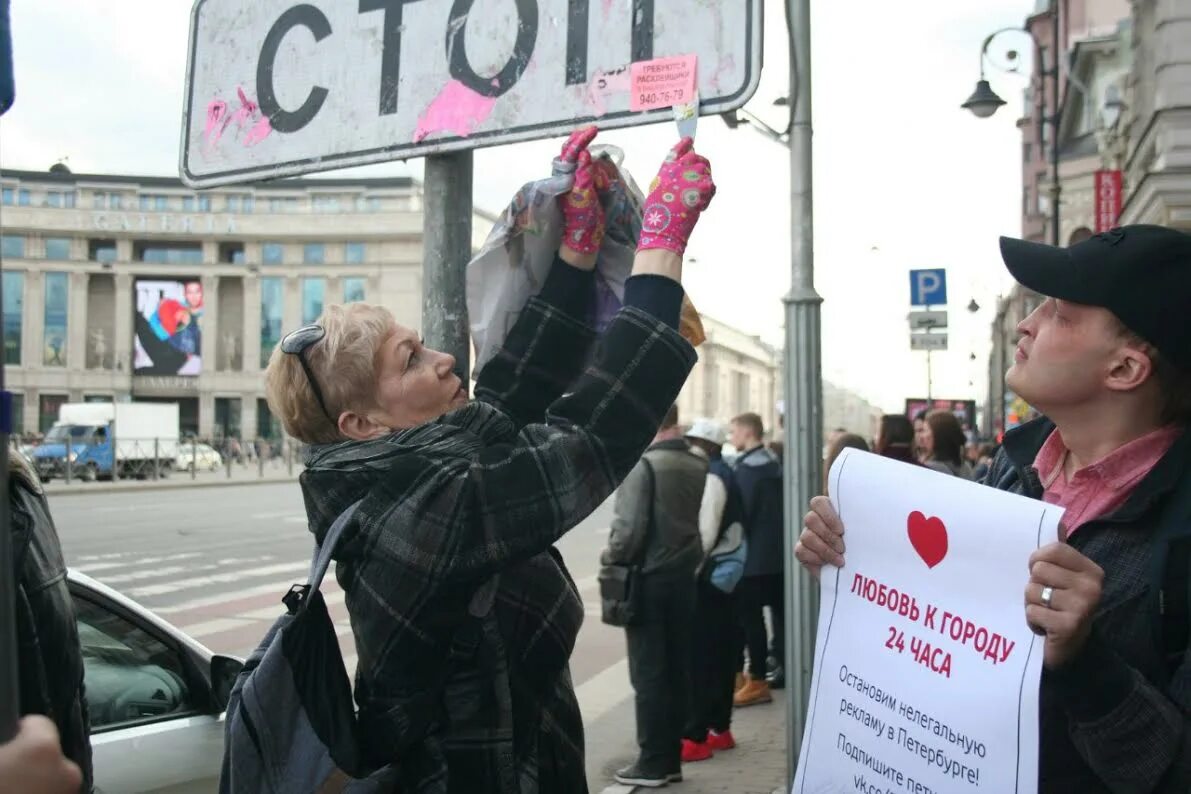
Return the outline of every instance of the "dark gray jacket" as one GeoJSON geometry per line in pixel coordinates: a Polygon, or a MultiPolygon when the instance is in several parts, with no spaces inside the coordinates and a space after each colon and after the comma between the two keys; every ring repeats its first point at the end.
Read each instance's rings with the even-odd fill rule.
{"type": "Polygon", "coordinates": [[[643,558],[642,571],[647,574],[656,573],[693,576],[702,559],[702,550],[698,522],[699,512],[709,464],[707,458],[692,451],[685,440],[677,439],[656,443],[648,449],[639,463],[631,471],[617,492],[608,549],[603,553],[603,564],[630,563],[643,558]],[[655,527],[646,543],[651,508],[655,527]]]}
{"type": "Polygon", "coordinates": [[[15,610],[19,665],[20,714],[42,714],[53,720],[58,730],[63,754],[80,766],[83,774],[82,792],[91,791],[92,764],[87,705],[84,695],[84,667],[73,603],[66,580],[66,568],[56,530],[44,492],[30,466],[16,453],[10,453],[9,492],[16,592],[15,610]]]}
{"type": "MultiPolygon", "coordinates": [[[[1191,651],[1173,671],[1166,662],[1160,642],[1158,599],[1152,588],[1152,539],[1172,498],[1191,485],[1191,433],[1184,433],[1121,507],[1082,526],[1069,540],[1071,545],[1104,569],[1102,598],[1094,617],[1091,636],[1081,654],[1060,669],[1043,671],[1040,694],[1040,794],[1185,794],[1191,790],[1191,651]]],[[[1055,426],[1041,418],[1009,432],[984,484],[1003,490],[1041,499],[1042,488],[1032,462],[1055,426]]]]}

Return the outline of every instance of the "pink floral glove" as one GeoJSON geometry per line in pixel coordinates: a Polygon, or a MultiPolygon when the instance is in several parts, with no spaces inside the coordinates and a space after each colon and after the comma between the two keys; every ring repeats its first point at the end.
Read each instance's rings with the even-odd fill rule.
{"type": "Polygon", "coordinates": [[[580,254],[593,254],[599,251],[605,232],[605,213],[598,193],[607,190],[609,184],[606,170],[593,162],[587,147],[597,134],[595,126],[574,132],[564,146],[559,160],[573,167],[575,176],[572,189],[560,197],[560,205],[564,220],[563,244],[580,254]]]}
{"type": "Polygon", "coordinates": [[[709,162],[693,151],[693,140],[688,137],[682,139],[668,155],[651,187],[651,191],[644,204],[642,227],[637,250],[665,249],[681,255],[685,250],[690,236],[703,210],[707,208],[716,191],[709,162]]]}

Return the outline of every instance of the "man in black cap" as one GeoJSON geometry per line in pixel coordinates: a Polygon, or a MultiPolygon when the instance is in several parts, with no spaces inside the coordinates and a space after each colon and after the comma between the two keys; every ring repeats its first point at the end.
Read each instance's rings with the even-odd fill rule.
{"type": "MultiPolygon", "coordinates": [[[[1066,508],[1059,541],[1043,546],[1030,558],[1024,618],[1045,639],[1040,704],[1040,793],[1191,792],[1191,658],[1188,627],[1191,596],[1191,287],[1191,235],[1156,226],[1130,226],[1100,234],[1065,249],[1002,237],[1001,254],[1017,281],[1047,298],[1018,328],[1022,336],[1005,382],[1044,416],[1005,434],[1004,444],[984,482],[997,488],[1041,499],[1066,508]]],[[[795,553],[815,575],[823,564],[843,564],[843,526],[828,500],[814,499],[795,553]]]]}

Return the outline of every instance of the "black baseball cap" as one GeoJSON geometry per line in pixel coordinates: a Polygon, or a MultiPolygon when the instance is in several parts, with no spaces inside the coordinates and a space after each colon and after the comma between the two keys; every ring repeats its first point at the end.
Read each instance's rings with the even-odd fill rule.
{"type": "Polygon", "coordinates": [[[1191,371],[1191,234],[1155,225],[1130,225],[1104,232],[1066,248],[1004,237],[999,238],[1002,257],[1010,273],[1020,284],[1047,297],[1105,308],[1118,317],[1125,326],[1154,346],[1166,359],[1183,370],[1191,371]]]}

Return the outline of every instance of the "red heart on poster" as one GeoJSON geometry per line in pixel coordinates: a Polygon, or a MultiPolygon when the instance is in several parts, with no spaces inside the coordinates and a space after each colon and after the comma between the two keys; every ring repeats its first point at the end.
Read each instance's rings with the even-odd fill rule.
{"type": "Polygon", "coordinates": [[[942,520],[937,517],[927,517],[921,512],[915,511],[910,513],[907,520],[908,536],[912,546],[929,568],[933,568],[945,558],[948,550],[948,537],[947,530],[942,520]]]}

